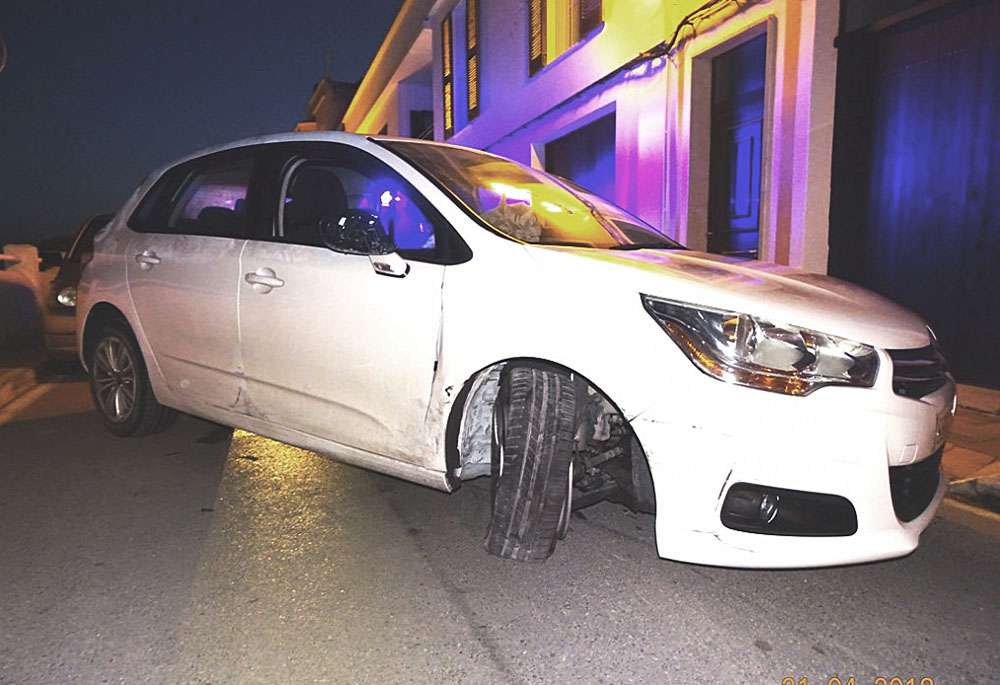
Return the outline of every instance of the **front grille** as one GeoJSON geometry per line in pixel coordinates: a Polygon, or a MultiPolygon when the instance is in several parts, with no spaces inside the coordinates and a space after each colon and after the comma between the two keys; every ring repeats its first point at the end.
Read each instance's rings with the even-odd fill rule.
{"type": "Polygon", "coordinates": [[[889,471],[891,495],[896,516],[900,521],[908,522],[918,517],[927,507],[933,499],[938,487],[940,476],[940,469],[943,447],[929,457],[919,462],[910,465],[890,467],[889,471]]]}
{"type": "Polygon", "coordinates": [[[897,395],[915,399],[923,397],[939,389],[947,382],[948,366],[938,347],[930,345],[922,348],[899,350],[887,350],[892,361],[893,371],[892,387],[897,395]]]}

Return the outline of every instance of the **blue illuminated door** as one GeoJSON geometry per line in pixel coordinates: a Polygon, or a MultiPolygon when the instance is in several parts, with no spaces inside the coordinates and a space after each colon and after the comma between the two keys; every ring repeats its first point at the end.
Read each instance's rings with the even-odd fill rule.
{"type": "Polygon", "coordinates": [[[766,56],[766,35],[761,35],[713,59],[711,145],[708,232],[708,251],[756,259],[758,251],[760,192],[766,56]]]}
{"type": "Polygon", "coordinates": [[[615,138],[616,116],[612,113],[583,126],[570,133],[547,144],[545,151],[545,165],[547,171],[569,179],[599,196],[612,200],[615,200],[615,138]]]}
{"type": "Polygon", "coordinates": [[[931,324],[959,381],[1000,388],[1000,315],[1000,132],[1000,2],[987,2],[955,2],[895,24],[880,32],[856,31],[838,42],[838,82],[831,209],[829,273],[860,283],[916,311],[931,324]]]}

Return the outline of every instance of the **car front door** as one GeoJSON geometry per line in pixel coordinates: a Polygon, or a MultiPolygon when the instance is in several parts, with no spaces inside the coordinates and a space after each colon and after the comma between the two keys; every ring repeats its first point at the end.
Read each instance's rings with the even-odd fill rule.
{"type": "Polygon", "coordinates": [[[251,414],[276,424],[362,450],[422,465],[431,465],[433,437],[426,416],[436,367],[441,316],[441,291],[445,265],[433,262],[441,248],[436,243],[434,213],[399,175],[382,162],[355,148],[337,144],[321,144],[283,160],[279,195],[274,198],[274,229],[269,239],[249,241],[243,251],[239,295],[239,316],[251,414]],[[394,273],[374,268],[380,260],[360,251],[338,251],[325,246],[322,234],[346,216],[375,217],[407,257],[408,267],[394,273]]]}
{"type": "Polygon", "coordinates": [[[245,149],[205,157],[168,172],[128,224],[136,231],[127,248],[127,282],[140,328],[152,351],[153,359],[171,390],[184,401],[242,411],[245,394],[237,317],[237,290],[241,275],[239,257],[245,243],[247,197],[254,166],[254,153],[245,149]]]}

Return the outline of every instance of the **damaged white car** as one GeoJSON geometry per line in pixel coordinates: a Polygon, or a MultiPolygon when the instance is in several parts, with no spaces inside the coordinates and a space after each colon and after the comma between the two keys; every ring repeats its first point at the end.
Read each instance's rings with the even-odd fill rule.
{"type": "Polygon", "coordinates": [[[945,429],[954,411],[955,386],[928,326],[915,315],[868,291],[824,276],[686,250],[629,213],[561,179],[486,153],[430,142],[371,138],[333,132],[262,137],[201,152],[152,174],[98,237],[78,295],[79,349],[102,420],[118,435],[141,435],[166,428],[178,409],[445,491],[481,475],[495,479],[493,511],[485,539],[489,552],[517,560],[545,560],[566,531],[571,511],[609,497],[655,516],[656,544],[663,558],[726,566],[789,567],[851,563],[903,555],[914,549],[945,491],[940,466],[945,429]]]}

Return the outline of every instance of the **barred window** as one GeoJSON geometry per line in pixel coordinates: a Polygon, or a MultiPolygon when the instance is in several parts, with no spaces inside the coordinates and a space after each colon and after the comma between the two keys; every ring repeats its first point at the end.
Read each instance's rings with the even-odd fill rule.
{"type": "Polygon", "coordinates": [[[466,25],[466,66],[467,88],[467,107],[468,117],[470,121],[479,115],[480,108],[480,61],[479,38],[479,19],[480,5],[479,0],[467,0],[466,25]]]}
{"type": "Polygon", "coordinates": [[[528,0],[529,42],[529,74],[533,75],[551,61],[579,42],[583,40],[603,23],[603,0],[528,0]]]}
{"type": "Polygon", "coordinates": [[[546,61],[545,41],[546,29],[546,4],[545,0],[529,0],[529,74],[533,75],[545,65],[546,61]]]}
{"type": "Polygon", "coordinates": [[[441,29],[442,43],[442,78],[443,100],[444,137],[449,139],[454,133],[455,128],[454,117],[454,102],[452,52],[452,14],[448,13],[443,20],[441,29]]]}

